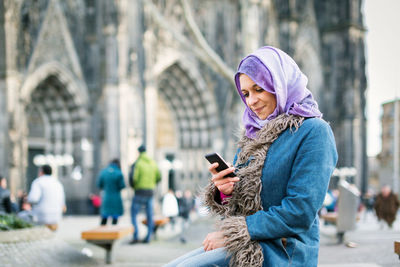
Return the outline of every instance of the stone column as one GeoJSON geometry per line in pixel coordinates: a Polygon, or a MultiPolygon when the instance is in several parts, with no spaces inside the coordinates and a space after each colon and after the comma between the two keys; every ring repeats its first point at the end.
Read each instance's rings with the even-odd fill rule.
{"type": "Polygon", "coordinates": [[[9,144],[8,135],[8,123],[7,100],[7,89],[5,80],[6,76],[6,56],[5,25],[4,13],[5,13],[4,3],[2,0],[0,3],[0,166],[1,174],[8,177],[8,157],[9,151],[8,142],[9,144]]]}
{"type": "Polygon", "coordinates": [[[107,162],[113,158],[120,158],[120,111],[119,107],[120,101],[120,95],[118,83],[118,43],[116,37],[116,27],[112,24],[108,24],[104,29],[106,43],[105,48],[106,80],[104,89],[105,95],[106,135],[106,142],[108,158],[104,158],[107,162]]]}
{"type": "Polygon", "coordinates": [[[19,71],[18,63],[18,59],[21,55],[17,48],[18,29],[20,29],[19,9],[19,5],[12,1],[2,1],[1,6],[2,22],[1,24],[3,33],[6,38],[0,36],[0,42],[4,42],[5,48],[3,51],[4,55],[0,57],[0,61],[4,60],[7,72],[2,75],[4,78],[3,92],[6,91],[6,106],[0,105],[1,110],[5,109],[7,114],[6,127],[6,133],[7,137],[5,140],[6,144],[5,164],[8,169],[9,187],[14,194],[19,189],[26,189],[25,171],[27,164],[27,142],[26,138],[27,132],[27,126],[25,116],[25,103],[20,102],[19,95],[20,89],[22,82],[22,76],[19,71]]]}
{"type": "Polygon", "coordinates": [[[366,121],[365,112],[366,104],[365,95],[366,85],[364,39],[365,28],[364,28],[361,10],[362,1],[352,0],[345,5],[339,5],[322,1],[315,1],[316,14],[321,37],[321,42],[322,64],[324,68],[325,90],[332,92],[332,98],[322,102],[325,107],[325,119],[331,122],[335,133],[339,157],[338,167],[354,167],[358,170],[354,181],[364,194],[367,187],[367,175],[368,171],[366,149],[366,121]],[[344,23],[342,14],[350,14],[350,16],[344,23]]]}
{"type": "Polygon", "coordinates": [[[106,117],[105,122],[106,120],[106,138],[107,152],[108,158],[104,158],[107,162],[113,158],[120,158],[120,132],[119,109],[119,89],[117,85],[107,84],[105,88],[105,92],[106,100],[105,98],[106,109],[105,113],[106,117]]]}
{"type": "Polygon", "coordinates": [[[243,43],[244,54],[250,53],[254,51],[258,48],[260,36],[259,31],[259,0],[241,0],[241,11],[243,35],[243,40],[246,40],[243,43]]]}
{"type": "Polygon", "coordinates": [[[155,158],[156,138],[157,133],[157,129],[156,122],[157,118],[158,100],[157,84],[156,79],[158,78],[154,76],[155,70],[154,72],[155,57],[153,53],[154,49],[157,45],[157,39],[153,32],[147,31],[143,36],[143,45],[142,49],[146,56],[147,57],[140,59],[143,61],[138,63],[145,69],[141,69],[144,71],[144,79],[141,83],[144,89],[144,99],[145,127],[144,138],[147,148],[147,152],[151,157],[155,158]]]}
{"type": "Polygon", "coordinates": [[[157,130],[157,121],[158,99],[158,94],[155,82],[151,82],[147,81],[146,84],[145,97],[146,115],[147,113],[146,120],[146,138],[147,152],[151,157],[155,157],[156,142],[157,130]]]}

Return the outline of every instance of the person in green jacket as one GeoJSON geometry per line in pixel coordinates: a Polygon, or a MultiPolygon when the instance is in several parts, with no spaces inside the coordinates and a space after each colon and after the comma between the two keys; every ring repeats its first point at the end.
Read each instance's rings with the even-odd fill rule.
{"type": "Polygon", "coordinates": [[[140,154],[131,172],[133,174],[128,178],[131,179],[130,183],[135,192],[132,202],[131,209],[131,218],[134,229],[133,239],[129,244],[135,244],[139,242],[138,238],[139,234],[137,220],[137,215],[142,207],[145,206],[148,230],[146,237],[143,241],[145,243],[149,243],[152,235],[154,226],[153,215],[153,197],[154,193],[153,191],[157,184],[161,179],[161,174],[157,165],[156,162],[147,155],[145,146],[141,145],[138,149],[140,154]]]}
{"type": "Polygon", "coordinates": [[[102,170],[97,181],[97,186],[103,191],[102,202],[100,210],[101,216],[101,225],[106,225],[108,217],[112,217],[112,224],[117,224],[119,215],[120,217],[123,213],[123,205],[121,196],[120,191],[125,188],[125,184],[122,172],[120,168],[120,163],[118,159],[113,159],[107,167],[102,170]]]}

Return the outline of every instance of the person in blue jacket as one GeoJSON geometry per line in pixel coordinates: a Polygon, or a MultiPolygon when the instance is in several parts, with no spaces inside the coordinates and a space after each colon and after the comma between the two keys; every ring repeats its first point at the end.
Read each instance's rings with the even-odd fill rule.
{"type": "Polygon", "coordinates": [[[120,168],[120,163],[118,159],[113,159],[107,167],[102,170],[98,178],[97,183],[98,188],[103,189],[102,201],[100,210],[101,218],[101,225],[106,225],[108,217],[112,217],[112,224],[117,224],[119,216],[123,215],[123,205],[120,191],[125,188],[125,184],[122,172],[120,168]]]}
{"type": "Polygon", "coordinates": [[[292,58],[277,48],[267,46],[258,49],[240,62],[235,78],[237,90],[246,107],[243,116],[244,132],[238,143],[238,150],[234,159],[234,166],[220,172],[216,172],[217,162],[209,166],[212,178],[204,191],[204,202],[211,212],[221,216],[215,232],[209,233],[203,242],[203,246],[173,261],[165,266],[303,266],[312,267],[318,265],[319,237],[319,223],[318,212],[323,203],[331,175],[336,165],[337,155],[334,137],[330,126],[323,120],[317,104],[307,87],[307,78],[300,70],[292,58]],[[235,172],[236,177],[223,178],[230,172],[235,172]]]}

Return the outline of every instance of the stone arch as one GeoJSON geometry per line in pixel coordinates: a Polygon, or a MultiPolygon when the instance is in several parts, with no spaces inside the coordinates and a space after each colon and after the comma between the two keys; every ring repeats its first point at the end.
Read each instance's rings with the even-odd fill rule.
{"type": "MultiPolygon", "coordinates": [[[[87,110],[88,100],[87,90],[71,73],[60,64],[56,62],[52,62],[41,66],[26,79],[21,91],[21,99],[25,112],[25,117],[28,118],[36,111],[43,121],[44,133],[41,137],[42,141],[35,143],[35,138],[31,134],[27,133],[28,146],[27,146],[29,162],[28,163],[28,171],[33,163],[31,155],[33,150],[39,148],[44,154],[62,155],[67,154],[73,157],[76,165],[83,166],[83,153],[81,147],[81,140],[87,136],[87,126],[88,114],[87,110]]],[[[73,166],[65,166],[58,169],[59,177],[68,177],[72,171],[73,166]]]]}
{"type": "Polygon", "coordinates": [[[217,128],[216,102],[212,91],[206,85],[204,80],[196,70],[195,63],[185,60],[178,59],[165,66],[162,71],[158,73],[157,82],[158,92],[159,96],[171,112],[174,122],[177,144],[175,153],[177,158],[180,159],[185,167],[181,172],[176,173],[181,189],[193,187],[193,184],[200,184],[204,176],[208,175],[204,155],[214,146],[214,142],[218,133],[217,128]]]}
{"type": "Polygon", "coordinates": [[[54,61],[43,64],[39,67],[28,76],[23,84],[21,91],[21,96],[20,98],[23,103],[29,103],[31,94],[34,89],[38,86],[38,84],[48,77],[53,76],[57,77],[61,84],[64,84],[66,89],[74,98],[76,102],[76,105],[86,109],[89,99],[88,91],[86,85],[77,78],[74,74],[61,64],[55,61],[54,61]]]}

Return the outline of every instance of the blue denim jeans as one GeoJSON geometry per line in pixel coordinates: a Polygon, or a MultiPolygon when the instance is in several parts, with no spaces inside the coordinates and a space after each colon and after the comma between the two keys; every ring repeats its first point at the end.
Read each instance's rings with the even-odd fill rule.
{"type": "Polygon", "coordinates": [[[170,262],[162,267],[205,267],[209,266],[228,267],[230,258],[225,248],[219,248],[214,250],[208,251],[204,251],[203,246],[186,254],[170,262]]]}
{"type": "Polygon", "coordinates": [[[137,196],[135,195],[132,200],[131,211],[131,220],[134,227],[134,233],[133,238],[134,240],[138,240],[139,232],[138,230],[137,215],[140,211],[143,206],[144,208],[145,206],[148,231],[146,236],[145,241],[150,241],[151,235],[153,232],[154,227],[153,214],[153,197],[141,196],[137,196]]]}

